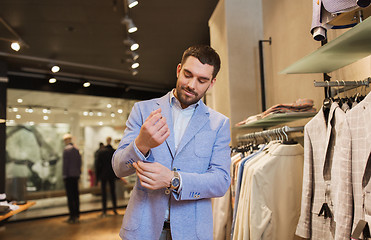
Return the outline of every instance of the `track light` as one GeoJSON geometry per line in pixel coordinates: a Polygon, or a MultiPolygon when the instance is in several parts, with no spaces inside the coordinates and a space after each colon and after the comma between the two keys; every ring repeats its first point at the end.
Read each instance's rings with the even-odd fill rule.
{"type": "Polygon", "coordinates": [[[126,53],[130,56],[133,61],[135,61],[139,58],[139,54],[135,52],[131,51],[127,51],[126,53]]]}
{"type": "Polygon", "coordinates": [[[123,42],[124,44],[129,46],[131,51],[134,51],[138,49],[139,48],[139,44],[136,43],[133,39],[129,38],[125,39],[123,42]]]}
{"type": "Polygon", "coordinates": [[[132,64],[131,67],[133,69],[135,69],[139,67],[139,63],[136,62],[132,64]]]}
{"type": "Polygon", "coordinates": [[[19,43],[20,42],[12,42],[11,44],[11,48],[15,51],[19,51],[21,47],[19,43]]]}
{"type": "Polygon", "coordinates": [[[130,33],[136,32],[137,30],[137,28],[134,23],[132,19],[126,16],[123,19],[122,17],[121,23],[124,25],[126,25],[127,31],[130,33]]]}
{"type": "Polygon", "coordinates": [[[56,78],[50,78],[49,81],[49,83],[53,84],[54,83],[57,81],[56,78]]]}
{"type": "Polygon", "coordinates": [[[91,85],[90,82],[87,81],[83,83],[84,88],[85,87],[89,87],[91,85]]]}
{"type": "Polygon", "coordinates": [[[56,73],[60,71],[60,67],[56,65],[54,65],[51,67],[51,71],[54,73],[56,73]]]}
{"type": "Polygon", "coordinates": [[[127,0],[128,7],[131,8],[136,7],[134,6],[138,5],[138,1],[136,0],[127,0]]]}

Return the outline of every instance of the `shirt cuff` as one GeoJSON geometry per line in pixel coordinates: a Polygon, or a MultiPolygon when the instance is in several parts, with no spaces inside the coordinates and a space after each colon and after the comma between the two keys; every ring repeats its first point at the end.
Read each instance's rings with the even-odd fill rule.
{"type": "Polygon", "coordinates": [[[179,176],[179,178],[180,182],[179,187],[175,192],[179,194],[181,192],[182,186],[182,178],[180,172],[178,172],[179,176]]]}
{"type": "Polygon", "coordinates": [[[135,143],[135,139],[133,142],[134,149],[139,158],[143,161],[147,161],[147,160],[149,157],[151,153],[151,151],[150,149],[147,155],[148,156],[144,156],[144,155],[137,147],[135,143]]]}

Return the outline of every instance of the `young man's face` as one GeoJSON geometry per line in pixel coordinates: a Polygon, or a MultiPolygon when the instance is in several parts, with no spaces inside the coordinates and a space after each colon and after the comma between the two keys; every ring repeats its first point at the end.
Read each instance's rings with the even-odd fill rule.
{"type": "Polygon", "coordinates": [[[182,108],[185,108],[193,104],[198,102],[205,94],[208,89],[214,85],[216,79],[212,77],[214,67],[210,65],[206,64],[202,64],[198,59],[192,56],[189,56],[183,65],[179,64],[177,68],[177,81],[175,95],[181,104],[182,108]]]}

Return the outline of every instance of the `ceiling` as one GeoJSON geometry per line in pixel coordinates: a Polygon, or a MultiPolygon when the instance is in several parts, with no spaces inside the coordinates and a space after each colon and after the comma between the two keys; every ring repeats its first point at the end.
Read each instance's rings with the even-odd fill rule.
{"type": "MultiPolygon", "coordinates": [[[[82,111],[93,109],[92,105],[96,104],[94,98],[79,98],[85,95],[92,95],[123,99],[145,99],[163,95],[175,86],[176,78],[176,66],[180,61],[182,52],[189,46],[195,44],[209,44],[209,34],[208,21],[218,1],[214,0],[198,0],[176,1],[172,0],[154,1],[140,1],[136,7],[128,9],[124,0],[0,0],[0,16],[5,24],[0,24],[0,63],[5,61],[9,82],[8,105],[12,104],[23,94],[28,97],[22,104],[26,106],[53,105],[54,108],[78,108],[82,111]],[[130,66],[128,48],[123,42],[128,36],[140,45],[139,49],[134,51],[140,55],[137,61],[139,63],[138,74],[133,75],[130,66]],[[138,28],[137,32],[129,34],[121,21],[125,15],[131,18],[138,28]],[[25,44],[18,53],[9,48],[9,40],[17,40],[17,34],[25,44]],[[53,64],[59,64],[61,71],[52,75],[49,67],[53,64]],[[35,94],[28,95],[26,91],[16,91],[12,89],[21,89],[36,90],[35,94]],[[88,81],[92,84],[88,89],[81,86],[83,81],[88,81]],[[57,83],[49,84],[48,79],[52,76],[56,77],[57,83]],[[69,93],[69,95],[59,94],[49,92],[69,93]],[[72,106],[77,101],[80,106],[72,106]]],[[[106,103],[102,100],[102,110],[106,103]]]]}

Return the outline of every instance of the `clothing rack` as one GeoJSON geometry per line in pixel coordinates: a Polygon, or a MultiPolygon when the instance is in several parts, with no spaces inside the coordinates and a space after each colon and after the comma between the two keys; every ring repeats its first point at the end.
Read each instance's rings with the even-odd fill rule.
{"type": "Polygon", "coordinates": [[[250,140],[254,139],[255,140],[260,137],[261,138],[268,138],[273,136],[278,137],[280,137],[279,136],[288,140],[288,138],[287,133],[296,132],[303,132],[304,128],[304,126],[297,127],[293,127],[283,126],[285,127],[266,130],[259,132],[250,133],[238,136],[237,135],[237,140],[239,141],[250,140]]]}
{"type": "MultiPolygon", "coordinates": [[[[369,87],[369,82],[370,84],[371,78],[369,77],[362,80],[350,81],[337,80],[335,81],[321,81],[323,82],[314,81],[314,86],[317,87],[324,87],[329,88],[326,90],[326,94],[330,93],[330,87],[335,87],[339,89],[331,89],[331,96],[333,96],[334,96],[342,92],[345,92],[362,86],[369,87]]],[[[326,96],[326,97],[330,97],[330,96],[326,96]]]]}

